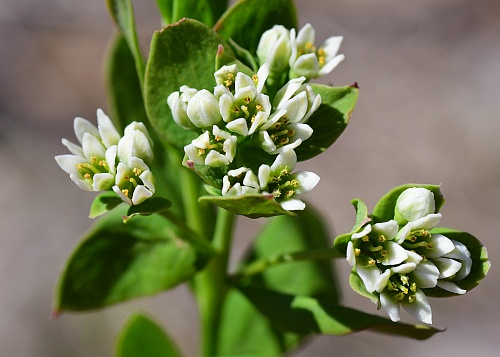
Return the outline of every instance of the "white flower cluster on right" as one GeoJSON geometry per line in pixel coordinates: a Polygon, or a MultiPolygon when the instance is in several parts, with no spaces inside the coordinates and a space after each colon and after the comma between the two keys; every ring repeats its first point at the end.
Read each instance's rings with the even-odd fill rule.
{"type": "Polygon", "coordinates": [[[217,84],[212,93],[205,89],[199,90],[183,86],[178,91],[171,93],[167,100],[175,122],[184,129],[202,133],[183,148],[190,164],[202,165],[217,168],[227,167],[227,175],[221,177],[223,184],[220,188],[223,196],[237,196],[249,194],[269,194],[287,210],[302,210],[306,205],[295,196],[313,189],[320,179],[316,174],[309,172],[292,173],[297,161],[297,157],[294,151],[301,143],[311,137],[313,130],[306,122],[321,104],[321,95],[315,94],[310,85],[304,83],[306,78],[302,77],[291,80],[277,91],[272,104],[268,95],[263,92],[269,73],[269,65],[265,62],[255,75],[250,76],[240,71],[236,64],[221,67],[214,75],[217,84]],[[254,173],[250,168],[236,164],[240,149],[255,154],[255,150],[260,151],[265,155],[277,155],[272,165],[262,164],[254,173]]]}
{"type": "Polygon", "coordinates": [[[441,213],[435,213],[435,203],[434,194],[426,188],[416,187],[405,190],[398,198],[396,204],[396,214],[397,220],[365,225],[361,231],[353,234],[347,246],[346,258],[362,280],[367,291],[379,297],[379,303],[393,321],[400,321],[400,306],[422,322],[432,324],[432,314],[430,305],[426,296],[422,289],[438,287],[457,294],[462,294],[466,292],[455,283],[465,278],[470,272],[472,263],[471,255],[466,246],[441,234],[430,233],[430,230],[438,224],[441,218],[441,213]]]}

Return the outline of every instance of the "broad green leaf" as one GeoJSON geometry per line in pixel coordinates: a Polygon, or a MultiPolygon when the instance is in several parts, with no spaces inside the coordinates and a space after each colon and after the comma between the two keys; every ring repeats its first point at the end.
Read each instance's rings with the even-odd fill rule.
{"type": "Polygon", "coordinates": [[[420,184],[406,184],[397,187],[393,189],[381,198],[375,207],[373,211],[372,216],[374,223],[381,222],[385,222],[394,219],[396,202],[398,198],[402,192],[409,188],[416,187],[422,187],[427,189],[433,192],[435,201],[436,213],[438,212],[444,203],[444,198],[440,190],[440,185],[420,184]]]}
{"type": "Polygon", "coordinates": [[[117,34],[112,41],[107,57],[106,72],[106,77],[109,107],[111,111],[111,117],[114,122],[116,127],[122,130],[133,121],[139,121],[148,124],[142,94],[141,87],[137,73],[133,56],[125,39],[122,35],[117,34]]]}
{"type": "Polygon", "coordinates": [[[115,356],[120,357],[180,357],[181,354],[175,344],[157,324],[148,317],[142,314],[134,314],[127,321],[118,338],[115,356]]]}
{"type": "Polygon", "coordinates": [[[66,262],[59,280],[55,298],[54,309],[56,314],[67,311],[85,311],[97,309],[139,297],[152,295],[171,288],[191,278],[202,266],[204,257],[185,241],[169,221],[158,215],[146,217],[138,217],[126,224],[122,224],[122,216],[126,212],[125,207],[115,210],[101,220],[87,233],[66,262]]]}
{"type": "MultiPolygon", "coordinates": [[[[491,264],[488,258],[487,250],[477,238],[468,233],[454,230],[447,228],[436,228],[431,231],[431,233],[441,234],[451,239],[459,242],[465,245],[471,254],[472,264],[471,270],[468,276],[459,281],[451,281],[458,285],[461,288],[468,291],[476,287],[487,274],[490,268],[491,264]]],[[[452,293],[437,287],[430,289],[423,289],[426,295],[434,297],[442,297],[457,296],[457,294],[452,293]]]]}
{"type": "Polygon", "coordinates": [[[283,333],[276,330],[268,319],[263,315],[237,290],[231,289],[226,298],[223,311],[219,336],[219,346],[218,355],[223,356],[274,357],[283,356],[281,355],[295,345],[298,336],[292,333],[283,333]]]}
{"type": "Polygon", "coordinates": [[[172,22],[173,22],[185,17],[194,19],[204,23],[211,28],[222,14],[226,11],[228,4],[228,0],[174,0],[172,22]]]}
{"type": "Polygon", "coordinates": [[[98,195],[94,200],[91,205],[90,211],[89,218],[93,219],[106,213],[110,211],[122,203],[123,203],[122,199],[112,191],[107,191],[98,195]]]}
{"type": "Polygon", "coordinates": [[[356,85],[341,87],[334,87],[318,84],[310,84],[314,92],[321,95],[322,99],[322,103],[309,119],[307,123],[314,131],[311,137],[303,142],[300,146],[295,149],[298,157],[299,161],[307,160],[323,152],[331,146],[338,138],[342,133],[350,121],[351,114],[356,104],[358,96],[358,89],[356,85]]]}
{"type": "Polygon", "coordinates": [[[288,331],[303,335],[317,334],[338,335],[344,335],[365,330],[408,337],[421,340],[429,338],[440,330],[424,325],[414,325],[402,323],[395,323],[388,319],[338,305],[328,300],[315,298],[307,296],[297,296],[279,293],[274,291],[254,288],[241,288],[241,290],[254,305],[273,322],[276,327],[283,331],[288,331]]]}
{"type": "Polygon", "coordinates": [[[255,195],[233,196],[202,196],[197,200],[200,202],[208,202],[234,213],[252,218],[269,217],[279,215],[290,215],[294,217],[295,213],[283,209],[279,203],[275,201],[272,195],[254,194],[255,195]]]}
{"type": "Polygon", "coordinates": [[[198,21],[189,19],[185,19],[155,32],[152,39],[150,53],[146,69],[145,86],[145,96],[146,110],[151,123],[156,130],[161,139],[168,142],[180,150],[200,134],[182,129],[174,122],[167,101],[169,95],[184,85],[201,90],[206,89],[212,92],[216,83],[214,77],[216,56],[219,44],[223,44],[227,53],[233,56],[229,47],[225,45],[220,36],[198,21]]]}
{"type": "Polygon", "coordinates": [[[297,28],[297,16],[294,2],[290,0],[240,0],[233,6],[227,10],[214,26],[214,30],[218,32],[225,40],[232,39],[241,46],[247,49],[250,53],[255,53],[262,33],[271,28],[276,24],[280,24],[288,28],[297,28]]]}
{"type": "Polygon", "coordinates": [[[129,47],[135,61],[135,65],[138,77],[141,84],[142,85],[144,75],[145,67],[144,59],[142,55],[138,41],[135,25],[134,12],[131,0],[106,0],[109,11],[120,32],[122,33],[129,47]]]}
{"type": "MultiPolygon", "coordinates": [[[[306,209],[297,213],[297,217],[285,216],[275,217],[266,224],[259,233],[251,250],[247,263],[257,259],[274,256],[282,254],[325,249],[329,249],[331,244],[327,230],[319,214],[312,209],[309,203],[306,209]]],[[[333,302],[338,302],[338,288],[332,266],[332,260],[323,260],[309,260],[297,261],[276,265],[266,270],[250,282],[254,284],[262,284],[270,289],[285,293],[296,295],[321,296],[326,298],[333,302]]]]}
{"type": "Polygon", "coordinates": [[[148,199],[142,203],[138,205],[134,205],[130,206],[126,214],[123,218],[124,223],[128,222],[132,217],[140,215],[147,216],[152,214],[161,212],[171,207],[171,202],[165,198],[159,197],[153,197],[148,199]]]}

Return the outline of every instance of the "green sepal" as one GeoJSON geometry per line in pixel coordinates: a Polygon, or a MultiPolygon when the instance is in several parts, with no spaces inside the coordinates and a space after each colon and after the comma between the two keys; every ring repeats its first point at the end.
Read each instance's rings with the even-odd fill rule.
{"type": "Polygon", "coordinates": [[[106,0],[109,12],[118,28],[126,40],[134,59],[137,74],[142,87],[145,69],[145,63],[139,44],[136,31],[133,7],[131,0],[106,0]]]}
{"type": "Polygon", "coordinates": [[[357,232],[369,222],[372,220],[368,216],[368,212],[367,205],[360,199],[352,199],[351,204],[355,207],[356,213],[356,222],[352,228],[351,232],[340,235],[335,238],[334,242],[334,246],[338,252],[345,256],[348,242],[351,240],[351,235],[357,232]]]}
{"type": "Polygon", "coordinates": [[[275,200],[272,195],[254,194],[255,195],[231,196],[202,196],[197,200],[200,202],[208,202],[227,210],[237,214],[252,218],[268,217],[280,215],[286,215],[295,216],[296,214],[290,211],[283,209],[280,203],[275,200]]]}
{"type": "Polygon", "coordinates": [[[318,109],[311,116],[306,123],[314,130],[312,136],[295,149],[297,155],[298,161],[305,161],[324,152],[337,140],[349,123],[350,119],[358,98],[358,90],[357,85],[353,85],[344,87],[334,87],[318,84],[310,84],[314,92],[321,95],[322,103],[318,109]]]}
{"type": "Polygon", "coordinates": [[[173,205],[170,201],[164,198],[155,196],[155,197],[150,198],[138,205],[133,205],[128,208],[127,214],[123,216],[123,223],[127,223],[129,220],[135,216],[141,215],[144,216],[148,216],[155,213],[158,213],[170,208],[173,205]]]}
{"type": "Polygon", "coordinates": [[[443,196],[440,190],[440,185],[422,184],[404,184],[393,189],[383,196],[378,202],[375,207],[371,216],[374,222],[374,223],[385,222],[393,220],[395,216],[395,212],[396,202],[401,193],[407,189],[415,187],[421,188],[425,188],[433,192],[435,201],[435,213],[438,213],[440,209],[443,205],[445,201],[443,196]]]}
{"type": "Polygon", "coordinates": [[[433,327],[420,324],[415,325],[402,323],[397,323],[385,318],[365,313],[354,309],[341,306],[324,299],[319,299],[307,296],[282,294],[274,291],[251,287],[253,288],[239,288],[255,306],[259,310],[268,317],[279,330],[293,332],[300,335],[322,334],[331,335],[345,335],[365,330],[381,333],[408,337],[420,340],[426,339],[441,331],[433,327]]]}
{"type": "Polygon", "coordinates": [[[140,297],[153,295],[171,288],[191,278],[204,264],[207,258],[186,241],[182,233],[178,231],[174,225],[161,216],[138,217],[126,224],[121,221],[127,207],[119,207],[94,225],[72,252],[61,273],[55,295],[54,314],[71,311],[87,311],[101,308],[140,297]]]}
{"type": "Polygon", "coordinates": [[[366,289],[365,285],[361,278],[358,274],[355,267],[353,267],[349,276],[349,284],[350,286],[353,290],[354,291],[360,295],[369,299],[374,303],[377,304],[377,307],[380,308],[380,303],[379,298],[376,294],[368,292],[366,289]]]}
{"type": "Polygon", "coordinates": [[[147,116],[145,110],[140,81],[136,71],[134,58],[124,37],[120,34],[116,34],[112,40],[108,50],[106,63],[105,74],[107,86],[108,100],[108,106],[110,110],[110,117],[118,129],[122,131],[129,124],[134,121],[139,121],[148,124],[147,116]]]}
{"type": "Polygon", "coordinates": [[[280,24],[288,28],[297,28],[297,14],[293,0],[240,0],[225,12],[215,25],[214,30],[220,34],[225,40],[232,39],[237,43],[243,45],[250,53],[255,53],[262,34],[262,33],[271,28],[275,25],[280,24]]]}
{"type": "Polygon", "coordinates": [[[184,160],[183,165],[197,174],[201,178],[209,185],[214,186],[212,187],[221,189],[223,184],[223,178],[229,170],[228,166],[217,167],[213,167],[208,165],[203,165],[188,163],[186,155],[184,160]]]}
{"type": "Polygon", "coordinates": [[[234,57],[230,48],[224,42],[220,36],[203,24],[195,20],[189,19],[184,19],[155,32],[152,39],[149,58],[147,63],[144,90],[146,110],[151,123],[156,130],[161,139],[171,144],[181,151],[184,146],[190,144],[192,140],[198,137],[199,133],[181,128],[174,121],[170,109],[167,104],[167,98],[173,91],[178,91],[183,84],[199,90],[206,89],[212,92],[215,85],[214,72],[215,60],[219,44],[223,44],[227,54],[234,57]]]}
{"type": "Polygon", "coordinates": [[[136,313],[127,320],[119,334],[117,341],[116,348],[115,357],[181,357],[181,353],[175,344],[157,323],[143,314],[136,313]]]}
{"type": "Polygon", "coordinates": [[[112,191],[105,191],[97,196],[92,203],[90,209],[89,218],[93,219],[98,217],[112,210],[122,203],[124,201],[117,195],[112,191]]]}
{"type": "MultiPolygon", "coordinates": [[[[436,228],[431,230],[431,234],[442,234],[448,238],[459,242],[465,245],[471,254],[472,264],[470,273],[464,279],[457,281],[450,280],[461,288],[468,291],[476,287],[487,274],[491,266],[491,263],[488,258],[486,247],[474,236],[466,232],[462,232],[447,228],[436,228]]],[[[427,296],[436,297],[448,297],[459,295],[437,287],[430,289],[423,289],[423,290],[427,296]]]]}

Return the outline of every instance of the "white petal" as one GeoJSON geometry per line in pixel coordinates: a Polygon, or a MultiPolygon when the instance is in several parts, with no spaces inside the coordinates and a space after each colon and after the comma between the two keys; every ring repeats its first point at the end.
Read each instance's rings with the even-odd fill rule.
{"type": "MultiPolygon", "coordinates": [[[[264,86],[266,80],[269,74],[269,65],[266,61],[259,69],[257,73],[258,82],[257,84],[257,88],[256,88],[258,93],[261,93],[264,86]]],[[[282,61],[286,64],[288,58],[287,57],[285,61],[282,61]]],[[[282,51],[281,47],[282,46],[278,47],[280,51],[282,51]]],[[[288,54],[285,56],[288,57],[288,54]]],[[[285,42],[285,46],[286,48],[286,44],[285,42]]]]}
{"type": "Polygon", "coordinates": [[[425,294],[418,288],[416,294],[416,300],[412,303],[406,303],[402,305],[404,309],[418,320],[428,324],[432,324],[432,314],[431,307],[425,294]]]}
{"type": "Polygon", "coordinates": [[[401,263],[408,258],[408,255],[406,250],[398,244],[392,241],[389,241],[385,242],[385,250],[387,251],[387,255],[382,262],[383,265],[396,265],[401,263]]]}
{"type": "Polygon", "coordinates": [[[83,151],[81,147],[71,142],[66,139],[62,139],[62,144],[66,147],[67,147],[70,152],[74,155],[82,157],[84,157],[84,155],[83,151]]]}
{"type": "Polygon", "coordinates": [[[245,175],[243,182],[243,185],[255,188],[257,190],[261,189],[260,188],[258,179],[256,175],[250,170],[248,170],[245,175]]]}
{"type": "Polygon", "coordinates": [[[233,160],[236,154],[237,148],[237,138],[234,136],[232,136],[226,140],[225,141],[223,145],[225,156],[230,164],[233,160]]]}
{"type": "Polygon", "coordinates": [[[381,293],[380,296],[380,300],[382,308],[386,311],[390,318],[393,322],[398,322],[400,319],[400,305],[392,300],[386,293],[381,293]]]}
{"type": "Polygon", "coordinates": [[[275,98],[273,102],[273,106],[278,109],[282,109],[282,107],[297,91],[301,87],[303,83],[306,79],[305,77],[296,78],[291,80],[277,92],[275,98]]]}
{"type": "Polygon", "coordinates": [[[391,275],[391,271],[390,269],[386,269],[388,270],[384,271],[377,280],[375,284],[375,292],[376,290],[379,294],[380,293],[384,290],[388,283],[389,279],[391,275]]]}
{"type": "Polygon", "coordinates": [[[352,234],[351,239],[358,239],[363,237],[369,234],[372,230],[372,226],[369,224],[365,226],[361,232],[356,233],[352,234]]]}
{"type": "Polygon", "coordinates": [[[307,124],[299,123],[295,124],[292,124],[288,125],[288,128],[294,131],[294,137],[293,135],[292,141],[301,140],[301,142],[306,140],[311,137],[313,133],[313,129],[307,124]]]}
{"type": "Polygon", "coordinates": [[[187,115],[192,123],[199,128],[208,128],[219,122],[222,118],[220,113],[219,102],[213,94],[204,89],[197,92],[188,103],[187,108],[187,115]]]}
{"type": "Polygon", "coordinates": [[[297,195],[305,193],[310,191],[319,183],[320,179],[320,177],[316,174],[312,172],[305,171],[301,171],[296,173],[292,175],[292,177],[299,181],[299,185],[296,190],[295,189],[297,195]]]}
{"type": "Polygon", "coordinates": [[[101,109],[97,109],[97,115],[98,129],[101,138],[106,148],[117,144],[121,137],[111,120],[101,109]]]}
{"type": "Polygon", "coordinates": [[[268,118],[268,116],[265,112],[259,111],[261,112],[258,112],[253,121],[249,130],[248,131],[247,135],[252,135],[259,127],[265,123],[268,118]]]}
{"type": "Polygon", "coordinates": [[[118,185],[124,180],[126,176],[128,176],[130,169],[124,163],[120,162],[117,166],[117,171],[115,177],[115,181],[116,185],[118,185]]]}
{"type": "Polygon", "coordinates": [[[242,136],[247,136],[249,133],[246,119],[242,118],[240,118],[232,121],[226,124],[226,128],[233,132],[242,136]]]}
{"type": "Polygon", "coordinates": [[[436,214],[430,214],[419,219],[415,221],[411,222],[414,229],[424,229],[429,230],[435,227],[440,221],[442,217],[443,216],[439,213],[434,213],[436,214]]]}
{"type": "Polygon", "coordinates": [[[72,174],[71,173],[70,178],[79,188],[84,190],[87,191],[94,191],[93,187],[92,186],[87,180],[83,180],[76,176],[72,174]]]}
{"type": "Polygon", "coordinates": [[[434,264],[429,261],[425,261],[420,263],[412,274],[417,282],[419,287],[424,288],[432,288],[436,286],[439,275],[439,270],[434,264]]]}
{"type": "Polygon", "coordinates": [[[132,200],[123,194],[118,186],[114,185],[112,189],[123,201],[129,205],[132,205],[132,200]]]}
{"type": "Polygon", "coordinates": [[[470,253],[465,245],[457,241],[453,240],[452,241],[456,248],[451,252],[444,255],[442,257],[457,259],[462,263],[462,267],[453,280],[460,280],[464,278],[469,275],[471,268],[472,264],[472,260],[470,257],[470,253]]]}
{"type": "Polygon", "coordinates": [[[432,259],[432,262],[436,265],[439,270],[440,274],[439,275],[439,279],[443,279],[448,278],[456,274],[460,269],[462,264],[459,262],[453,259],[443,258],[435,258],[437,259],[432,259]]]}
{"type": "Polygon", "coordinates": [[[218,167],[225,166],[229,164],[229,160],[223,155],[215,150],[211,150],[208,154],[205,159],[205,165],[214,167],[218,167]]]}
{"type": "Polygon", "coordinates": [[[124,137],[121,138],[118,144],[118,149],[117,154],[120,161],[128,162],[131,157],[137,157],[143,159],[147,164],[151,164],[154,159],[153,147],[149,138],[142,130],[127,130],[126,128],[124,137]]]}
{"type": "Polygon", "coordinates": [[[84,133],[82,141],[82,148],[86,158],[90,160],[92,156],[96,158],[101,159],[105,157],[105,148],[96,137],[88,133],[84,133]]]}
{"type": "Polygon", "coordinates": [[[298,199],[293,198],[295,199],[291,199],[281,202],[281,204],[282,208],[289,211],[302,210],[306,209],[304,208],[306,207],[304,202],[298,199]]]}
{"type": "Polygon", "coordinates": [[[198,155],[199,149],[195,145],[191,144],[184,146],[184,150],[189,159],[190,160],[194,162],[195,164],[202,165],[204,164],[204,159],[202,156],[198,155]]]}
{"type": "Polygon", "coordinates": [[[111,189],[114,184],[115,179],[114,175],[112,175],[108,173],[98,173],[100,174],[95,174],[93,177],[93,183],[92,188],[93,186],[94,191],[102,191],[106,190],[111,189]]]}
{"type": "Polygon", "coordinates": [[[425,256],[428,258],[437,258],[442,256],[445,254],[452,252],[455,248],[455,246],[451,240],[443,235],[439,234],[432,234],[432,237],[427,241],[432,245],[432,249],[425,249],[425,256]]]}
{"type": "Polygon", "coordinates": [[[396,235],[399,229],[398,223],[394,220],[390,220],[390,221],[379,223],[374,224],[373,227],[373,231],[384,236],[387,239],[393,239],[396,235]]]}
{"type": "Polygon", "coordinates": [[[306,23],[298,33],[297,35],[296,42],[298,47],[304,47],[307,43],[311,43],[314,44],[315,40],[315,31],[313,27],[310,23],[306,23]]]}
{"type": "Polygon", "coordinates": [[[98,129],[89,121],[85,119],[80,117],[76,117],[74,121],[74,128],[75,134],[79,142],[82,143],[83,137],[85,133],[89,133],[89,134],[98,138],[100,138],[100,135],[98,129]]]}
{"type": "Polygon", "coordinates": [[[437,286],[445,290],[452,292],[456,294],[465,294],[467,291],[457,286],[455,283],[448,281],[439,280],[437,284],[437,286]]]}
{"type": "Polygon", "coordinates": [[[355,266],[356,262],[355,257],[355,252],[354,247],[352,241],[349,241],[347,246],[346,255],[346,259],[347,261],[352,267],[355,266]]]}
{"type": "Polygon", "coordinates": [[[219,99],[219,109],[222,116],[224,122],[228,122],[230,121],[232,117],[233,101],[232,96],[231,96],[227,94],[223,94],[219,99]]]}
{"type": "Polygon", "coordinates": [[[396,209],[406,221],[411,222],[426,216],[435,212],[435,201],[434,194],[428,189],[420,187],[413,187],[407,189],[401,193],[396,202],[396,209]]]}
{"type": "Polygon", "coordinates": [[[335,57],[339,50],[342,42],[343,40],[343,36],[332,36],[327,39],[321,47],[322,47],[328,60],[330,60],[335,57]]]}
{"type": "Polygon", "coordinates": [[[271,168],[267,165],[262,164],[259,168],[258,173],[259,184],[262,191],[263,190],[267,188],[269,180],[271,173],[271,168]]]}
{"type": "Polygon", "coordinates": [[[132,203],[133,205],[137,205],[143,202],[147,199],[151,197],[153,194],[152,192],[142,185],[138,185],[134,190],[132,198],[132,203]]]}
{"type": "Polygon", "coordinates": [[[206,149],[209,147],[210,143],[210,133],[207,131],[206,131],[197,138],[193,140],[191,144],[198,148],[205,149],[206,149]]]}
{"type": "Polygon", "coordinates": [[[415,270],[417,266],[418,265],[414,262],[408,262],[410,263],[405,263],[391,268],[392,272],[400,274],[407,274],[415,270]]]}
{"type": "Polygon", "coordinates": [[[345,57],[343,54],[336,56],[327,62],[320,68],[318,72],[318,76],[323,76],[329,73],[341,62],[345,59],[345,57]]]}
{"type": "Polygon", "coordinates": [[[108,170],[110,174],[114,175],[116,172],[116,165],[117,149],[117,145],[113,145],[106,150],[105,157],[106,161],[108,165],[108,170]]]}
{"type": "Polygon", "coordinates": [[[243,174],[249,171],[250,171],[250,169],[245,167],[241,167],[241,168],[230,170],[228,171],[227,175],[233,177],[239,177],[243,174]]]}
{"type": "Polygon", "coordinates": [[[145,187],[151,191],[153,193],[155,192],[155,188],[154,179],[152,172],[149,170],[145,170],[147,171],[143,171],[139,177],[142,181],[145,187]]]}
{"type": "Polygon", "coordinates": [[[273,153],[276,149],[276,145],[275,147],[274,143],[270,137],[269,133],[266,131],[259,131],[259,140],[261,144],[262,149],[268,153],[273,153]]]}
{"type": "Polygon", "coordinates": [[[423,260],[422,256],[417,253],[413,251],[407,251],[408,257],[407,262],[413,262],[417,264],[418,264],[423,260]]]}
{"type": "Polygon", "coordinates": [[[227,195],[228,192],[230,188],[230,183],[229,179],[227,175],[226,174],[223,178],[222,195],[223,196],[227,195]]]}
{"type": "Polygon", "coordinates": [[[69,154],[65,154],[67,155],[61,155],[55,156],[55,160],[62,170],[69,174],[72,174],[78,177],[80,176],[79,169],[78,171],[78,166],[79,164],[87,162],[86,158],[81,157],[69,154]]]}
{"type": "Polygon", "coordinates": [[[250,76],[247,75],[241,72],[238,72],[236,76],[235,83],[235,99],[239,94],[242,90],[249,91],[254,94],[249,96],[253,99],[256,95],[257,93],[255,84],[250,76]]]}
{"type": "Polygon", "coordinates": [[[308,108],[308,101],[306,92],[303,91],[293,97],[281,105],[280,109],[284,109],[287,110],[287,117],[292,124],[301,122],[301,121],[307,112],[308,108]]]}
{"type": "Polygon", "coordinates": [[[315,78],[318,76],[319,68],[319,64],[318,59],[315,53],[309,53],[311,54],[306,54],[299,56],[291,68],[291,74],[294,78],[302,76],[306,77],[308,79],[315,78]]]}
{"type": "Polygon", "coordinates": [[[376,289],[376,283],[379,278],[381,275],[380,270],[376,267],[363,267],[357,266],[357,272],[360,277],[362,280],[368,292],[374,292],[376,289]]]}
{"type": "Polygon", "coordinates": [[[285,150],[278,155],[275,160],[271,166],[271,171],[274,172],[280,172],[284,170],[285,170],[289,173],[291,173],[295,167],[297,161],[297,157],[295,152],[293,152],[295,151],[291,149],[289,150],[285,150]]]}

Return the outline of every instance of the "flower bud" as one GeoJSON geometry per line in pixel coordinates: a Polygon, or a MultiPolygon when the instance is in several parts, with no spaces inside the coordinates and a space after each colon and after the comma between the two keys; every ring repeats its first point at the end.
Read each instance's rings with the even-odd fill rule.
{"type": "Polygon", "coordinates": [[[260,64],[269,63],[270,71],[276,73],[281,73],[287,69],[290,56],[292,51],[289,33],[288,29],[281,25],[275,25],[273,28],[268,30],[263,33],[259,42],[257,50],[257,54],[260,64]]]}
{"type": "Polygon", "coordinates": [[[414,187],[403,191],[396,201],[395,215],[398,222],[404,224],[407,222],[412,222],[435,212],[435,202],[434,195],[429,189],[418,187],[414,187]]]}
{"type": "Polygon", "coordinates": [[[187,105],[187,115],[192,123],[199,128],[209,128],[223,120],[219,110],[219,103],[215,96],[207,90],[204,89],[197,92],[189,101],[187,105]]]}

